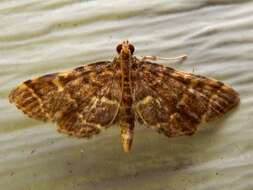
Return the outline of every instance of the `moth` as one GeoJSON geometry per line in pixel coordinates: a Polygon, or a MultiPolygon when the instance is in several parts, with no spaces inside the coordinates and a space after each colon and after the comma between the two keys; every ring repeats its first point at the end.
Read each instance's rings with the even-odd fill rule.
{"type": "Polygon", "coordinates": [[[103,61],[81,66],[69,71],[49,74],[25,81],[12,90],[9,95],[9,101],[14,104],[26,114],[30,117],[39,120],[56,122],[58,127],[58,131],[77,137],[90,137],[109,127],[114,124],[119,124],[121,132],[121,139],[124,151],[129,153],[133,140],[134,128],[137,121],[148,127],[152,128],[168,137],[191,135],[196,132],[200,123],[207,122],[219,118],[234,107],[239,103],[239,95],[232,87],[220,81],[207,77],[179,71],[150,61],[157,57],[147,56],[140,59],[133,55],[135,49],[133,45],[127,41],[124,41],[116,47],[118,55],[111,61],[103,61]]]}

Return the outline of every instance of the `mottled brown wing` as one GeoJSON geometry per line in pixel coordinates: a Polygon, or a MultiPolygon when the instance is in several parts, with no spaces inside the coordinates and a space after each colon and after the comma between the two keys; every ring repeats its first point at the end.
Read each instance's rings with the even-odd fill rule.
{"type": "Polygon", "coordinates": [[[56,73],[43,76],[30,80],[24,82],[11,91],[9,98],[10,102],[15,103],[17,107],[30,117],[40,120],[57,122],[59,131],[79,137],[89,137],[100,132],[100,129],[110,126],[116,117],[119,109],[121,98],[121,92],[120,85],[115,76],[115,71],[112,67],[112,62],[100,62],[80,67],[68,72],[56,73]]]}
{"type": "Polygon", "coordinates": [[[178,71],[174,70],[174,69],[153,63],[147,62],[139,62],[138,74],[133,85],[135,97],[134,104],[134,108],[137,114],[144,124],[156,129],[160,132],[162,132],[167,136],[173,136],[190,135],[196,132],[198,124],[218,118],[227,112],[236,105],[239,101],[238,93],[229,86],[219,81],[209,78],[201,76],[178,71]]]}

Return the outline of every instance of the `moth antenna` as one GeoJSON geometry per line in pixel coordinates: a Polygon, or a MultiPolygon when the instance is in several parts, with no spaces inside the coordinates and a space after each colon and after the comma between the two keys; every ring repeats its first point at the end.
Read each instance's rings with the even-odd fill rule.
{"type": "Polygon", "coordinates": [[[141,56],[142,58],[142,60],[149,60],[153,61],[162,60],[174,60],[178,61],[176,60],[183,61],[184,61],[189,57],[185,54],[175,57],[168,58],[155,56],[141,56]]]}

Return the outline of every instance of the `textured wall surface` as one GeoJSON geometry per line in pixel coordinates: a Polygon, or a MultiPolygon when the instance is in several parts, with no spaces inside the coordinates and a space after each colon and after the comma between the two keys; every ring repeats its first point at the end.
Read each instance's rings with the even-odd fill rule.
{"type": "Polygon", "coordinates": [[[253,1],[211,0],[191,0],[117,1],[81,1],[59,0],[48,1],[40,0],[1,0],[0,5],[0,144],[0,190],[38,190],[53,189],[57,190],[88,189],[115,189],[183,190],[211,190],[215,189],[230,190],[251,190],[253,186],[253,116],[253,1]],[[179,64],[171,63],[170,66],[180,70],[213,77],[231,85],[240,93],[241,102],[238,107],[221,119],[206,125],[194,136],[168,139],[141,125],[136,126],[133,150],[129,155],[122,152],[118,126],[114,126],[100,135],[89,140],[70,138],[57,132],[54,124],[36,121],[28,118],[7,101],[9,90],[24,80],[48,73],[64,70],[92,62],[112,59],[115,54],[115,45],[125,39],[129,39],[136,46],[136,55],[157,55],[163,57],[171,57],[186,53],[190,56],[186,63],[179,64]]]}

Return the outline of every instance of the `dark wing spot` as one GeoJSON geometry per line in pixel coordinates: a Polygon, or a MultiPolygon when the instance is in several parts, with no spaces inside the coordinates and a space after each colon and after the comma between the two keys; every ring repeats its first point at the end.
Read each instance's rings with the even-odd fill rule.
{"type": "Polygon", "coordinates": [[[32,80],[28,79],[30,80],[25,81],[24,84],[27,85],[31,84],[32,82],[32,80]]]}

